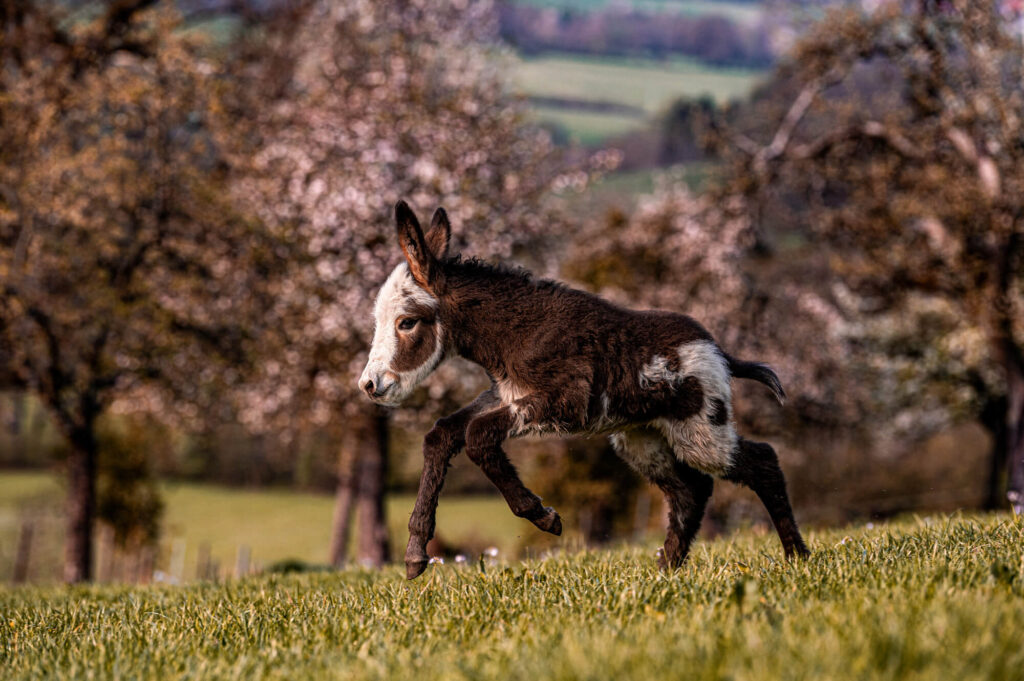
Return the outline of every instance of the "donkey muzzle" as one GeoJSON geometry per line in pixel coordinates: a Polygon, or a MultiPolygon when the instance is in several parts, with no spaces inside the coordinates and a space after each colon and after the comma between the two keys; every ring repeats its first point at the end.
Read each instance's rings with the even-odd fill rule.
{"type": "Polygon", "coordinates": [[[399,382],[399,377],[391,371],[387,371],[382,374],[372,374],[364,373],[360,380],[360,386],[370,399],[376,401],[385,397],[399,382]]]}

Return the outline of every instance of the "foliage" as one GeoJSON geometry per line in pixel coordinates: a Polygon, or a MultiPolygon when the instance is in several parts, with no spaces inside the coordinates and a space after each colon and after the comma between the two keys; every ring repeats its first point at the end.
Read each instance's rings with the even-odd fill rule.
{"type": "Polygon", "coordinates": [[[651,551],[635,549],[561,555],[514,564],[434,565],[423,580],[407,584],[395,570],[264,577],[183,587],[20,588],[0,591],[0,665],[11,680],[57,675],[68,678],[116,675],[142,679],[213,678],[480,679],[677,678],[681,672],[693,679],[885,679],[898,678],[1017,679],[1024,662],[1018,635],[1024,625],[1024,574],[1019,547],[1024,537],[1020,521],[1005,516],[955,517],[910,519],[887,526],[815,532],[809,536],[814,555],[794,565],[780,560],[776,537],[746,533],[698,547],[688,566],[670,575],[657,571],[651,551]]]}
{"type": "Polygon", "coordinates": [[[115,423],[109,418],[100,423],[97,436],[98,455],[97,519],[113,528],[115,542],[121,547],[137,547],[155,544],[159,537],[161,521],[165,506],[161,499],[152,468],[152,450],[160,444],[153,437],[167,437],[168,433],[159,427],[153,428],[151,424],[139,423],[139,419],[128,419],[115,423]]]}
{"type": "Polygon", "coordinates": [[[176,390],[174,396],[197,401],[219,367],[214,359],[218,354],[231,364],[252,332],[265,288],[260,285],[274,262],[277,242],[257,224],[245,219],[228,200],[226,187],[234,149],[215,65],[198,56],[194,46],[174,32],[174,17],[158,12],[147,16],[150,29],[109,16],[57,34],[56,16],[28,11],[18,34],[12,17],[5,46],[0,121],[0,272],[5,293],[0,306],[0,333],[10,354],[7,367],[48,405],[66,433],[82,426],[85,420],[133,387],[159,379],[176,390]]]}
{"type": "Polygon", "coordinates": [[[67,579],[87,579],[94,498],[97,418],[120,397],[122,408],[159,410],[173,403],[185,417],[199,417],[224,385],[236,383],[259,352],[271,348],[263,326],[275,276],[284,261],[285,245],[261,223],[249,220],[230,199],[231,176],[246,156],[229,80],[178,27],[173,11],[149,10],[152,0],[118,0],[97,14],[67,21],[62,7],[46,3],[6,4],[0,9],[0,336],[0,379],[33,393],[47,407],[70,446],[67,579]]]}
{"type": "Polygon", "coordinates": [[[63,455],[68,447],[62,435],[53,425],[52,418],[44,405],[30,395],[20,392],[13,391],[0,394],[0,465],[6,468],[43,467],[63,455]]]}
{"type": "MultiPolygon", "coordinates": [[[[281,58],[264,63],[291,65],[283,72],[263,71],[258,98],[277,84],[279,99],[259,113],[262,129],[256,172],[235,188],[268,224],[283,227],[306,246],[312,262],[279,297],[273,312],[291,321],[290,350],[266,368],[277,392],[255,392],[251,418],[281,410],[312,381],[312,420],[323,423],[338,410],[362,408],[356,383],[372,333],[372,304],[376,290],[401,257],[394,240],[392,206],[405,196],[423,213],[443,203],[455,224],[455,251],[469,244],[483,256],[504,258],[562,234],[567,219],[550,200],[553,192],[584,186],[588,175],[581,171],[566,174],[545,133],[526,125],[522,105],[508,94],[502,73],[480,41],[491,29],[488,3],[433,3],[405,1],[386,3],[364,2],[316,4],[274,42],[281,58]]],[[[465,370],[433,379],[428,397],[440,398],[465,370]]]]}
{"type": "MultiPolygon", "coordinates": [[[[493,33],[490,3],[399,1],[306,3],[299,11],[267,25],[268,37],[259,36],[249,77],[259,148],[252,173],[234,183],[233,190],[264,223],[288,233],[305,250],[306,266],[297,269],[266,312],[288,330],[287,348],[265,365],[264,380],[248,390],[240,416],[248,428],[298,429],[322,426],[342,415],[347,429],[365,436],[346,439],[347,458],[368,474],[340,474],[338,528],[342,533],[353,484],[363,509],[382,507],[372,491],[382,490],[386,437],[369,442],[365,434],[381,434],[377,415],[356,384],[373,334],[372,307],[377,290],[402,257],[394,236],[393,206],[400,197],[409,200],[423,213],[443,204],[456,225],[455,251],[471,243],[486,257],[504,258],[527,251],[538,254],[541,269],[554,259],[553,248],[572,221],[559,207],[556,193],[584,187],[589,178],[586,170],[567,168],[544,132],[528,124],[522,103],[511,95],[492,48],[482,42],[493,33]]],[[[472,372],[464,363],[442,369],[400,414],[421,424],[485,387],[482,372],[472,372]]],[[[380,538],[371,556],[361,547],[361,558],[377,562],[386,553],[383,520],[368,523],[365,533],[380,538]]]]}
{"type": "MultiPolygon", "coordinates": [[[[897,396],[934,393],[934,386],[960,385],[931,400],[982,406],[1007,394],[1007,409],[992,427],[1001,442],[995,458],[1010,456],[1015,471],[1009,495],[1018,510],[1024,507],[1024,271],[1024,96],[1020,87],[1023,51],[994,3],[921,3],[914,11],[890,2],[871,15],[851,10],[832,14],[799,43],[751,115],[771,124],[729,130],[730,190],[744,197],[763,235],[801,233],[830,249],[832,269],[856,296],[854,310],[879,321],[864,339],[904,369],[897,396]],[[916,342],[905,343],[908,317],[916,342]]],[[[888,363],[876,379],[900,374],[888,363]]]]}
{"type": "MultiPolygon", "coordinates": [[[[635,533],[642,534],[647,528],[648,517],[640,518],[641,527],[637,528],[636,511],[639,495],[649,488],[644,480],[617,457],[606,437],[571,438],[559,447],[536,447],[533,456],[537,457],[536,465],[543,474],[531,476],[531,489],[561,514],[565,534],[570,535],[578,532],[586,546],[598,546],[635,533]]],[[[527,546],[538,538],[526,536],[523,542],[527,546]]],[[[649,496],[642,502],[651,505],[649,496]]],[[[662,531],[659,521],[658,533],[662,531]]]]}
{"type": "MultiPolygon", "coordinates": [[[[756,256],[754,234],[741,197],[728,197],[718,200],[695,196],[683,185],[669,180],[638,205],[630,216],[614,211],[575,244],[564,269],[567,276],[614,300],[635,307],[650,307],[684,312],[707,326],[727,353],[770,363],[778,372],[795,407],[786,411],[808,421],[832,424],[852,422],[860,414],[857,392],[843,383],[847,378],[838,366],[845,353],[843,323],[826,291],[817,290],[812,260],[801,260],[803,279],[798,286],[768,269],[756,256]]],[[[778,431],[778,421],[764,416],[780,411],[761,401],[762,409],[738,412],[761,433],[778,431]]]]}

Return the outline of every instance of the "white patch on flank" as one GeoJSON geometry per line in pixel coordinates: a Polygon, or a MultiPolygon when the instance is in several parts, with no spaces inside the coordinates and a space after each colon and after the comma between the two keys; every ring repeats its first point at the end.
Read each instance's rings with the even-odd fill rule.
{"type": "Polygon", "coordinates": [[[396,267],[382,286],[376,299],[374,311],[375,325],[374,336],[367,364],[359,380],[360,387],[372,380],[380,387],[386,386],[388,374],[399,377],[387,394],[379,401],[383,404],[396,405],[406,398],[444,359],[444,329],[438,325],[436,346],[429,360],[415,369],[400,373],[390,370],[398,348],[397,320],[417,304],[436,309],[439,303],[435,297],[415,283],[407,264],[403,262],[396,267]]]}
{"type": "Polygon", "coordinates": [[[681,376],[695,376],[700,383],[704,394],[704,402],[699,414],[683,421],[664,419],[658,424],[678,457],[693,467],[715,475],[723,475],[732,465],[734,452],[737,446],[737,439],[731,415],[731,375],[725,358],[714,343],[705,340],[680,345],[681,376]],[[715,398],[722,400],[729,413],[725,424],[717,426],[710,423],[709,416],[713,409],[712,403],[715,398]]]}
{"type": "Polygon", "coordinates": [[[653,383],[670,382],[675,381],[679,379],[679,375],[669,370],[667,359],[659,355],[655,355],[650,362],[644,365],[639,372],[639,384],[642,389],[648,389],[653,383]]]}
{"type": "Polygon", "coordinates": [[[681,368],[679,372],[669,372],[665,358],[656,355],[640,372],[640,385],[644,388],[657,381],[680,382],[690,375],[699,381],[703,394],[703,404],[699,413],[682,421],[669,418],[656,419],[654,423],[662,432],[678,458],[688,464],[709,474],[722,475],[732,466],[737,440],[731,413],[731,376],[726,359],[714,343],[709,341],[697,341],[678,346],[681,368]],[[712,424],[709,419],[716,398],[723,402],[728,412],[726,423],[720,426],[712,424]]]}

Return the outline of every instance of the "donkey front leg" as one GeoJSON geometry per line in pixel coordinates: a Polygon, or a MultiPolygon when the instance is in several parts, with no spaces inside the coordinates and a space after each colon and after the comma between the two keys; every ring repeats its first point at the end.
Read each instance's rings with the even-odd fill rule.
{"type": "Polygon", "coordinates": [[[529,520],[541,530],[557,535],[561,534],[562,526],[559,514],[552,508],[543,506],[540,498],[523,485],[514,467],[500,445],[507,437],[514,422],[510,409],[506,406],[477,416],[469,423],[466,434],[466,452],[468,457],[477,464],[498,489],[515,515],[529,520]]]}
{"type": "Polygon", "coordinates": [[[417,577],[426,569],[429,559],[426,553],[426,545],[433,536],[436,522],[436,510],[449,462],[465,445],[466,426],[474,416],[498,403],[498,398],[490,391],[485,391],[467,406],[446,417],[439,419],[425,437],[423,447],[424,463],[416,501],[408,526],[410,534],[404,560],[405,560],[408,580],[417,577]]]}

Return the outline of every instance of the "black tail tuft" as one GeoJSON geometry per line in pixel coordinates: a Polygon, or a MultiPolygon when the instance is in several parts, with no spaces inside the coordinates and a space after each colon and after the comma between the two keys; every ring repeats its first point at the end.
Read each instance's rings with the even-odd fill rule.
{"type": "Polygon", "coordinates": [[[780,404],[785,404],[786,394],[776,373],[767,365],[762,363],[739,360],[728,356],[729,370],[734,377],[755,380],[767,386],[780,404]]]}

